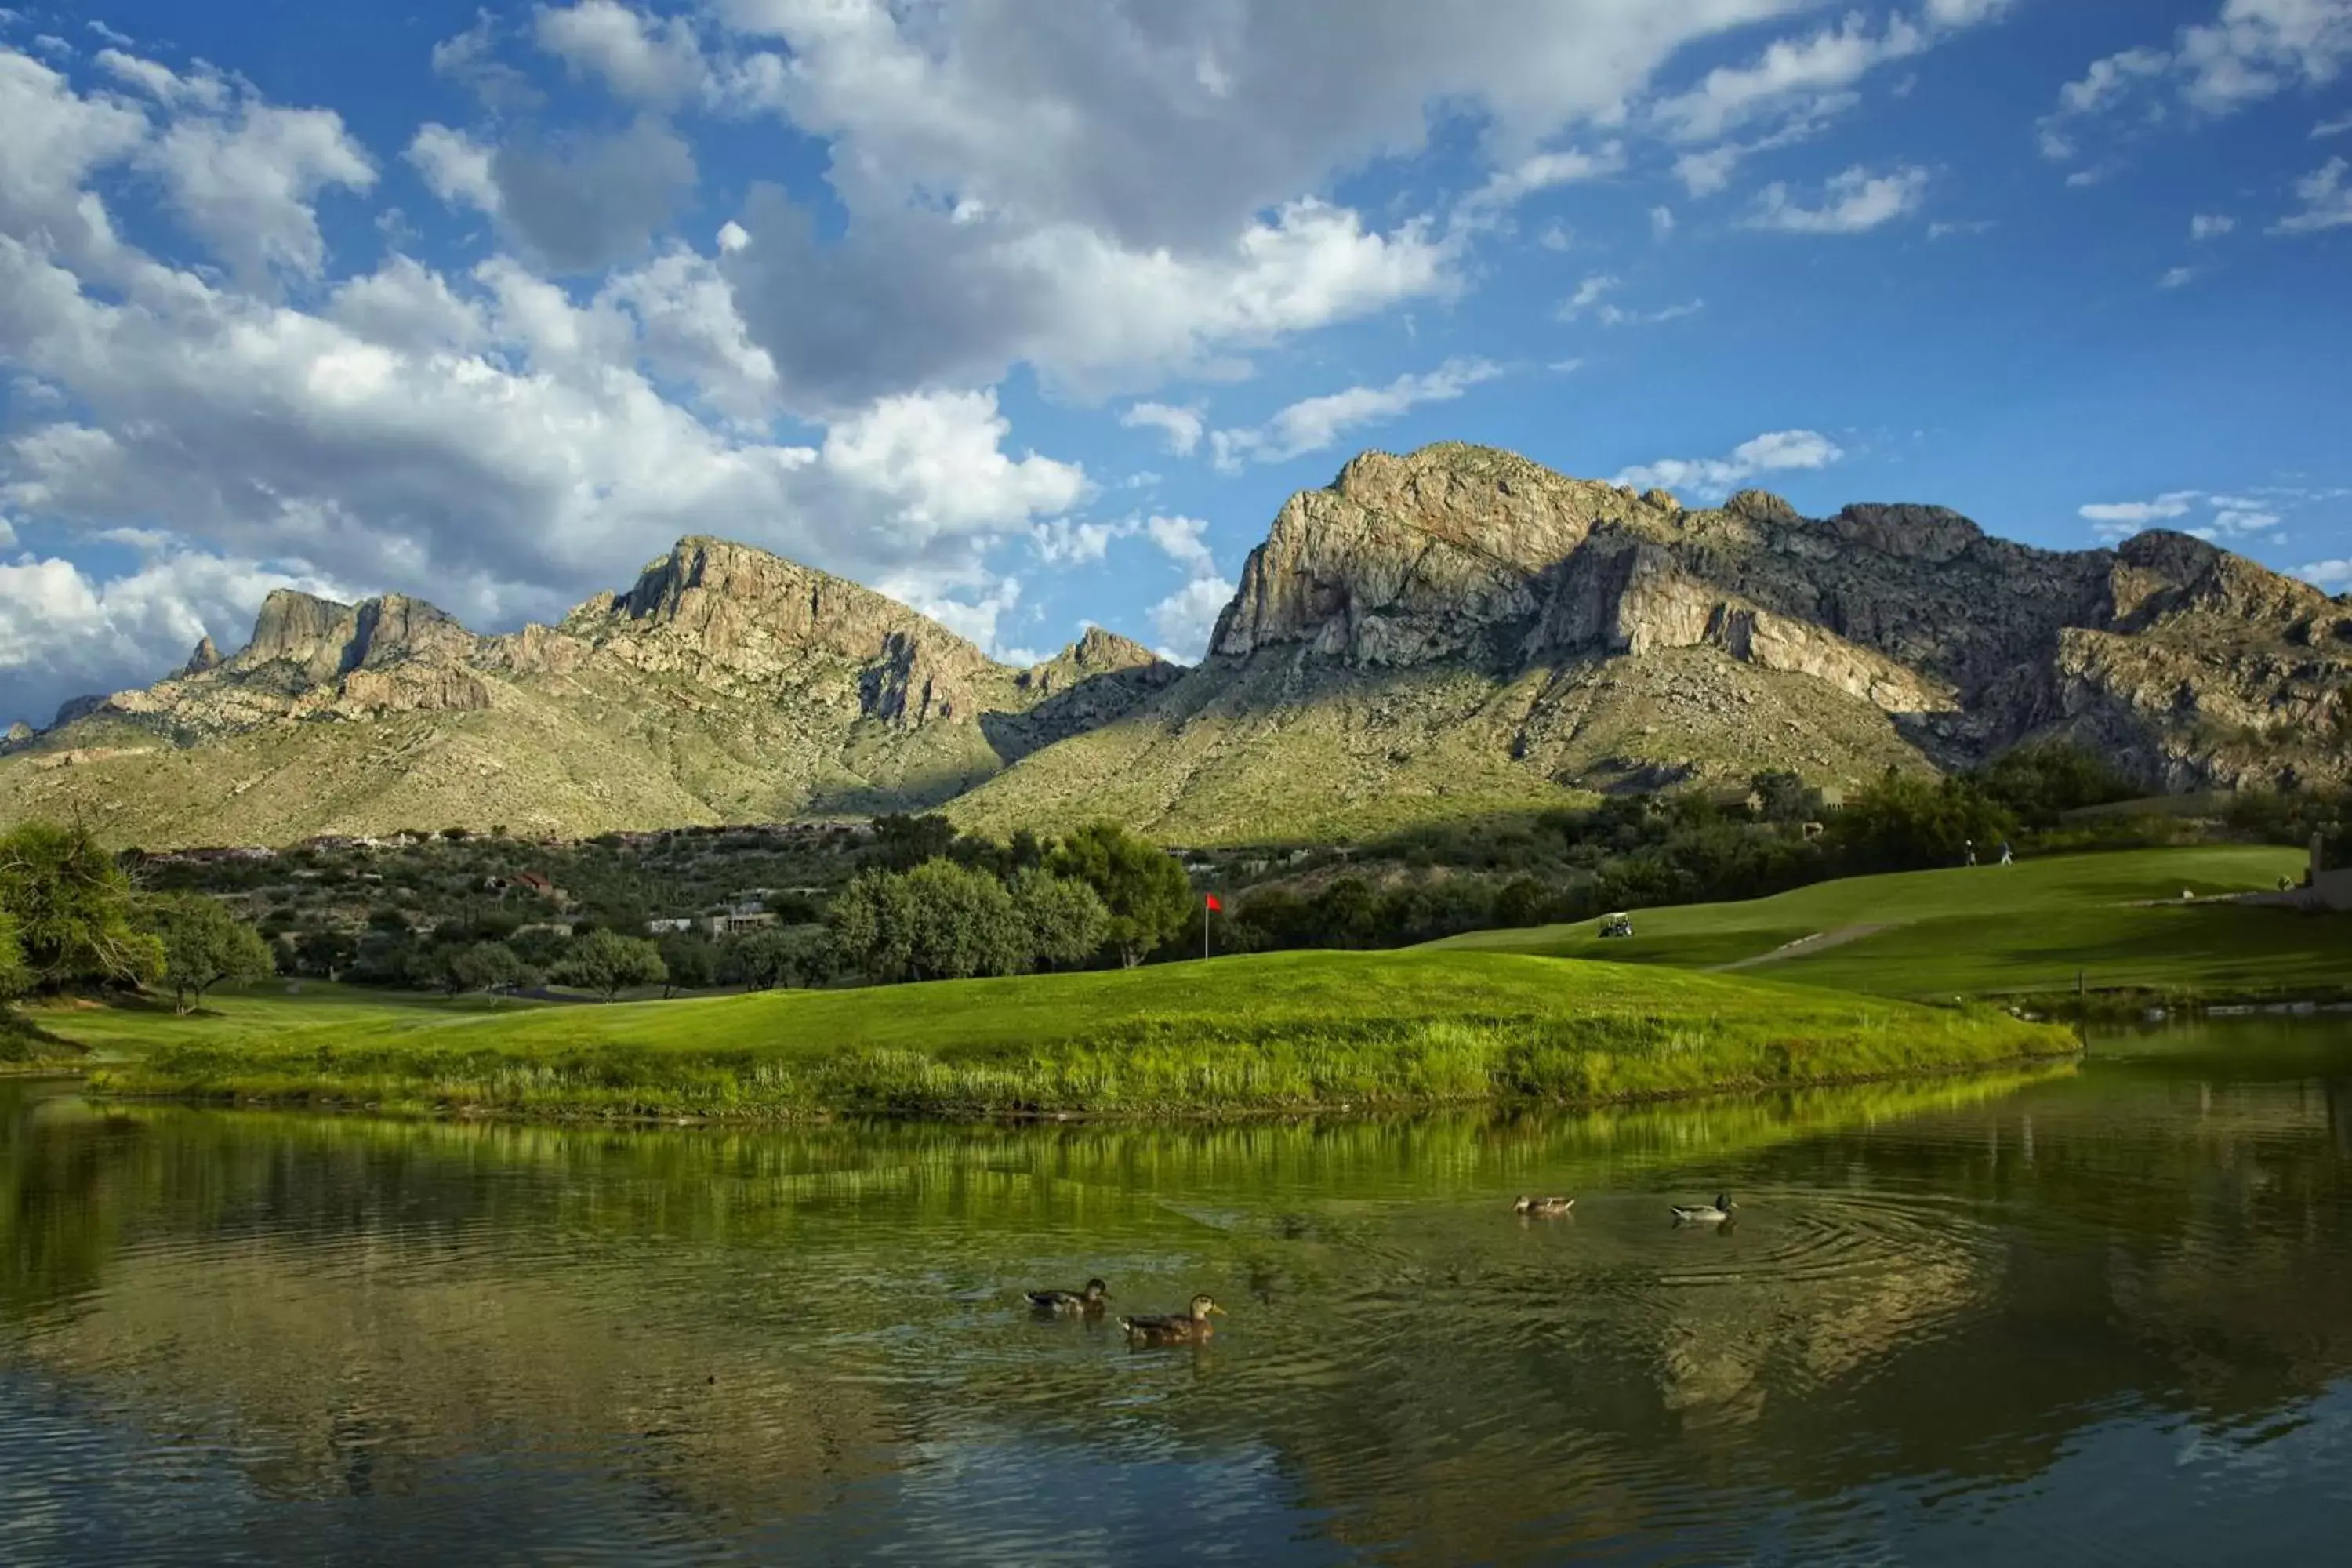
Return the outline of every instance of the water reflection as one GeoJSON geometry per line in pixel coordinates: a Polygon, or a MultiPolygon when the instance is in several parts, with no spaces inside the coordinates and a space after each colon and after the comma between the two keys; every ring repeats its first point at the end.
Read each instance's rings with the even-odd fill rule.
{"type": "Polygon", "coordinates": [[[291,1554],[393,1562],[492,1543],[513,1554],[1153,1560],[1192,1551],[1312,1560],[1543,1561],[1578,1548],[1657,1561],[1854,1555],[1963,1560],[2079,1539],[2145,1562],[2315,1546],[2352,1458],[2352,1205],[2345,1185],[2352,1052],[2326,1025],[2168,1035],[2126,1043],[2070,1071],[1585,1115],[1182,1129],[919,1127],[625,1132],[90,1108],[69,1090],[0,1083],[0,1507],[36,1561],[291,1554]],[[1018,1291],[1098,1273],[1128,1309],[1173,1310],[1204,1289],[1233,1309],[1210,1344],[1134,1352],[1099,1321],[1034,1320],[1018,1291]],[[1744,1205],[1733,1226],[1676,1228],[1665,1209],[1729,1187],[1744,1205]],[[1578,1194],[1572,1217],[1529,1223],[1509,1203],[1529,1191],[1578,1194]]]}

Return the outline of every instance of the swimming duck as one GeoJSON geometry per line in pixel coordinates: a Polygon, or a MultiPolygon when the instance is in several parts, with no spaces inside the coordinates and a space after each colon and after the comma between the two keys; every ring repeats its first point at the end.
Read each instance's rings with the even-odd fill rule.
{"type": "Polygon", "coordinates": [[[1030,1290],[1024,1293],[1032,1307],[1042,1312],[1064,1313],[1077,1312],[1090,1315],[1101,1312],[1108,1295],[1106,1283],[1098,1277],[1087,1280],[1082,1291],[1056,1289],[1030,1290]]]}
{"type": "Polygon", "coordinates": [[[1517,1198],[1513,1205],[1514,1212],[1520,1215],[1550,1217],[1567,1215],[1573,1207],[1576,1200],[1572,1197],[1537,1197],[1523,1195],[1517,1198]]]}
{"type": "Polygon", "coordinates": [[[1695,1224],[1715,1224],[1727,1221],[1738,1205],[1727,1194],[1718,1194],[1712,1205],[1669,1205],[1677,1223],[1695,1224]]]}
{"type": "Polygon", "coordinates": [[[1213,1333],[1209,1314],[1225,1311],[1206,1293],[1193,1297],[1187,1314],[1122,1316],[1118,1321],[1132,1342],[1169,1343],[1203,1341],[1213,1333]]]}

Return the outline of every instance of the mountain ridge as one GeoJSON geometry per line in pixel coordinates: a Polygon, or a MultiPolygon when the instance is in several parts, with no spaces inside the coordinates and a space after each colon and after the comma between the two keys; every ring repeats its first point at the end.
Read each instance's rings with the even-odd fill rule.
{"type": "Polygon", "coordinates": [[[71,704],[49,730],[0,745],[0,804],[22,811],[72,805],[154,846],[445,824],[572,831],[947,806],[968,824],[1002,830],[1102,814],[1187,842],[1347,836],[1429,816],[1568,804],[1594,790],[1717,784],[1782,766],[1825,784],[1976,764],[2017,742],[2054,735],[2093,747],[2154,789],[2352,780],[2352,605],[2199,540],[2159,531],[2107,550],[2053,552],[1999,538],[1956,510],[1916,504],[1854,504],[1820,520],[1760,489],[1689,509],[1670,494],[1570,478],[1502,449],[1444,442],[1410,454],[1360,453],[1327,486],[1291,496],[1247,561],[1200,665],[1184,670],[1099,627],[1029,669],[1009,668],[916,611],[852,582],[709,534],[684,537],[620,591],[593,595],[556,623],[481,637],[425,601],[393,594],[347,605],[282,589],[265,601],[247,645],[226,658],[207,642],[156,685],[71,704]]]}

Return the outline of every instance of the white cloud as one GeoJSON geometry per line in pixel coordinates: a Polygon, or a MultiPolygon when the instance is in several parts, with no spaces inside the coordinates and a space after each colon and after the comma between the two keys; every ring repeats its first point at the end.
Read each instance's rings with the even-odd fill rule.
{"type": "Polygon", "coordinates": [[[1418,405],[1458,399],[1471,387],[1501,374],[1501,367],[1482,360],[1454,359],[1430,373],[1402,374],[1382,386],[1360,385],[1292,404],[1277,412],[1265,425],[1252,429],[1219,430],[1211,435],[1213,459],[1218,468],[1230,471],[1245,461],[1277,462],[1329,447],[1349,429],[1396,417],[1418,405]]]}
{"type": "Polygon", "coordinates": [[[1977,236],[1991,231],[1997,225],[1993,220],[1969,220],[1966,221],[1941,221],[1931,223],[1927,229],[1928,238],[1935,240],[1958,236],[1977,236]]]}
{"type": "Polygon", "coordinates": [[[2158,278],[2158,289],[2168,290],[2180,288],[2194,280],[2200,275],[2197,268],[2183,266],[2169,268],[2158,278]]]}
{"type": "Polygon", "coordinates": [[[1738,446],[1727,458],[1702,459],[1664,459],[1623,470],[1613,482],[1643,489],[1688,489],[1704,498],[1720,498],[1748,479],[1763,473],[1821,469],[1841,461],[1846,454],[1832,440],[1815,431],[1801,429],[1765,433],[1738,446]]]}
{"type": "Polygon", "coordinates": [[[1498,170],[1458,205],[1454,212],[1458,221],[1475,224],[1489,220],[1534,194],[1564,184],[1591,180],[1622,172],[1626,164],[1622,142],[1611,142],[1593,153],[1572,150],[1533,153],[1507,169],[1498,170]]]}
{"type": "Polygon", "coordinates": [[[691,22],[683,16],[652,19],[612,0],[582,0],[574,5],[538,8],[533,36],[540,47],[563,59],[574,74],[598,76],[620,98],[656,106],[674,105],[700,90],[709,71],[691,22]]]}
{"type": "Polygon", "coordinates": [[[1181,456],[1190,456],[1197,447],[1205,430],[1205,415],[1199,405],[1180,406],[1149,401],[1134,404],[1122,416],[1119,422],[1123,427],[1152,429],[1160,431],[1170,452],[1181,456]]]}
{"type": "Polygon", "coordinates": [[[493,150],[460,132],[436,122],[426,122],[416,133],[404,154],[435,195],[449,205],[467,205],[495,216],[501,205],[501,196],[492,171],[493,150]]]}
{"type": "Polygon", "coordinates": [[[1649,215],[1654,236],[1662,238],[1672,234],[1676,226],[1675,215],[1670,206],[1661,205],[1652,207],[1649,215]]]}
{"type": "Polygon", "coordinates": [[[2296,182],[2295,191],[2305,208],[2280,220],[2270,227],[2273,234],[2297,235],[2320,232],[2352,225],[2352,184],[2347,184],[2346,176],[2352,167],[2344,157],[2335,157],[2320,169],[2296,182]]]}
{"type": "Polygon", "coordinates": [[[1693,316],[1704,309],[1704,301],[1697,300],[1646,311],[1622,308],[1605,298],[1621,287],[1621,280],[1612,275],[1598,274],[1586,277],[1570,298],[1562,303],[1556,313],[1563,321],[1576,321],[1590,312],[1600,324],[1610,327],[1653,325],[1693,316]]]}
{"type": "Polygon", "coordinates": [[[2089,504],[2079,508],[2078,515],[2092,522],[2143,527],[2152,522],[2175,519],[2187,515],[2196,503],[2204,499],[2202,491],[2184,490],[2166,493],[2147,501],[2089,504]]]}
{"type": "Polygon", "coordinates": [[[1153,516],[1145,522],[1145,531],[1157,548],[1195,577],[1215,575],[1215,567],[1212,552],[1205,542],[1206,522],[1200,519],[1179,516],[1153,516]]]}
{"type": "Polygon", "coordinates": [[[64,697],[147,684],[184,660],[198,640],[208,634],[226,646],[237,646],[268,591],[289,586],[331,596],[342,596],[335,584],[310,573],[218,556],[168,542],[150,550],[135,570],[109,580],[95,580],[68,559],[26,557],[0,566],[0,681],[13,701],[28,705],[0,717],[45,726],[64,697]]]}
{"type": "Polygon", "coordinates": [[[2190,224],[2190,236],[2193,241],[2202,241],[2228,235],[2236,228],[2236,220],[2230,216],[2197,214],[2192,216],[2190,224]]]}
{"type": "Polygon", "coordinates": [[[2294,574],[2324,589],[2339,593],[2352,588],[2352,561],[2339,558],[2309,563],[2296,569],[2294,574]]]}
{"type": "Polygon", "coordinates": [[[330,187],[367,192],[377,179],[373,165],[332,110],[279,109],[247,100],[222,117],[184,117],[173,122],[144,153],[142,162],[163,180],[171,205],[184,224],[249,287],[262,287],[274,269],[307,279],[317,276],[325,263],[325,247],[311,204],[330,187]]]}
{"type": "Polygon", "coordinates": [[[1163,657],[1181,663],[1195,663],[1203,656],[1218,618],[1235,593],[1235,584],[1218,577],[1197,577],[1150,608],[1150,618],[1159,641],[1158,650],[1163,657]]]}
{"type": "Polygon", "coordinates": [[[2277,513],[2263,510],[2224,509],[2216,511],[2213,525],[2225,534],[2242,534],[2266,531],[2278,527],[2284,520],[2277,513]]]}
{"type": "Polygon", "coordinates": [[[1572,320],[1599,305],[1606,295],[1620,287],[1621,280],[1612,275],[1594,274],[1582,279],[1573,295],[1559,307],[1558,313],[1562,320],[1572,320]]]}
{"type": "Polygon", "coordinates": [[[2324,140],[2352,132],[2352,114],[2336,120],[2320,122],[2315,125],[2310,134],[2312,140],[2324,140]]]}
{"type": "Polygon", "coordinates": [[[1020,604],[1023,589],[1019,579],[1008,575],[998,580],[975,600],[926,595],[919,584],[886,584],[885,592],[896,591],[904,602],[1004,662],[1029,665],[1037,661],[1028,649],[1004,649],[999,629],[1020,604]]]}
{"type": "Polygon", "coordinates": [[[1077,565],[1103,561],[1112,542],[1136,536],[1143,528],[1142,520],[1133,517],[1115,521],[1083,521],[1057,518],[1033,526],[1031,541],[1039,559],[1050,565],[1077,565]]]}
{"type": "Polygon", "coordinates": [[[1765,188],[1748,226],[1790,233],[1847,235],[1865,232],[1916,211],[1923,200],[1929,175],[1924,168],[1906,165],[1883,175],[1856,165],[1828,180],[1822,205],[1809,207],[1793,198],[1786,184],[1776,183],[1765,188]]]}
{"type": "Polygon", "coordinates": [[[2222,0],[2213,21],[2179,27],[2168,48],[2138,46],[2094,61],[2083,77],[2062,87],[2057,107],[2042,123],[2044,155],[2062,163],[2080,154],[2082,134],[2105,117],[2125,130],[2162,121],[2161,102],[2147,102],[2168,89],[2196,117],[2219,117],[2293,89],[2322,86],[2335,80],[2352,59],[2352,0],[2222,0]],[[2144,109],[2126,121],[2116,118],[2135,108],[2144,109]]]}

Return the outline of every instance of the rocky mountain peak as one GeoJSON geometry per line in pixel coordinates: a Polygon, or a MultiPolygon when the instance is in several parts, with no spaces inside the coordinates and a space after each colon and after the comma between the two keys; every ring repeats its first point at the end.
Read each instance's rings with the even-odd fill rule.
{"type": "Polygon", "coordinates": [[[213,639],[206,634],[201,637],[185,663],[174,675],[173,679],[184,679],[201,675],[219,667],[225,661],[213,639]]]}
{"type": "Polygon", "coordinates": [[[1790,525],[1801,523],[1803,519],[1791,503],[1777,493],[1749,488],[1735,493],[1725,503],[1722,510],[1755,522],[1790,525]]]}
{"type": "Polygon", "coordinates": [[[1091,672],[1141,667],[1161,662],[1151,650],[1134,640],[1090,624],[1080,638],[1066,648],[1062,657],[1080,669],[1091,672]]]}
{"type": "Polygon", "coordinates": [[[233,662],[246,668],[283,660],[308,666],[331,647],[338,655],[352,626],[353,606],[289,588],[277,588],[268,593],[257,615],[250,638],[233,662]]]}
{"type": "Polygon", "coordinates": [[[1960,513],[1941,507],[1908,504],[1858,504],[1847,506],[1828,521],[1827,526],[1839,536],[1894,556],[1935,563],[1949,562],[1986,537],[1979,525],[1960,513]]]}

